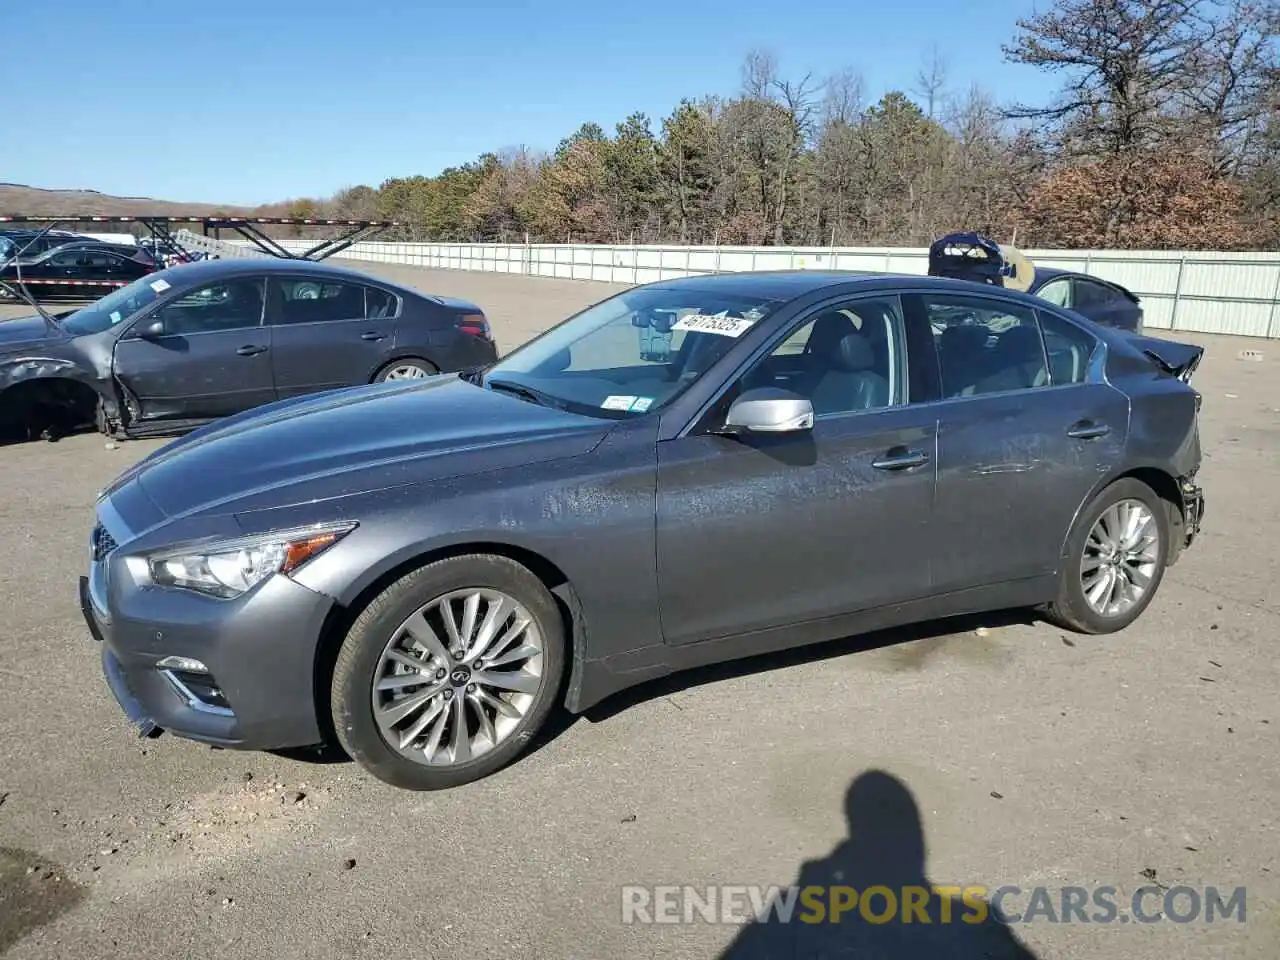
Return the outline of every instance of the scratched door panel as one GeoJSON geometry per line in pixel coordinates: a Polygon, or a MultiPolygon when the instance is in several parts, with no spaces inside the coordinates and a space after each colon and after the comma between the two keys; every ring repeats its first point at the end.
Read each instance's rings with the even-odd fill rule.
{"type": "Polygon", "coordinates": [[[1063,541],[1079,505],[1122,457],[1128,426],[1128,399],[1105,384],[1077,384],[958,399],[939,405],[935,583],[938,592],[1055,573],[1063,541]],[[1109,431],[1099,437],[1073,438],[1067,433],[1080,422],[1104,425],[1109,431]]]}

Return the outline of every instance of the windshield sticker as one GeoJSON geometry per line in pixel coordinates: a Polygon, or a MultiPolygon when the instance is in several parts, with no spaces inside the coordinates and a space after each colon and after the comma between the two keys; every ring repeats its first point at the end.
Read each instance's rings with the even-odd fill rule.
{"type": "Polygon", "coordinates": [[[629,409],[634,412],[642,412],[647,411],[653,402],[653,398],[649,397],[637,397],[631,405],[629,409]]]}
{"type": "Polygon", "coordinates": [[[672,329],[692,332],[709,333],[736,338],[740,336],[753,326],[755,319],[728,317],[723,313],[718,315],[708,315],[694,314],[688,315],[676,322],[672,329]]]}
{"type": "Polygon", "coordinates": [[[150,283],[150,285],[154,292],[158,294],[162,293],[170,288],[170,284],[166,281],[162,279],[158,279],[150,283]]]}
{"type": "Polygon", "coordinates": [[[119,311],[115,311],[109,314],[109,318],[112,325],[118,324],[123,319],[121,314],[119,311]]]}
{"type": "Polygon", "coordinates": [[[634,396],[611,395],[605,398],[601,405],[602,409],[617,410],[625,411],[631,409],[633,404],[638,398],[634,396]]]}

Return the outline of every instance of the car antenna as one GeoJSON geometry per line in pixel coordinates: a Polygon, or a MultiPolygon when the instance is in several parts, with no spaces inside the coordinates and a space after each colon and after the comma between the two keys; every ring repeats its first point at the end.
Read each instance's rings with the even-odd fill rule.
{"type": "Polygon", "coordinates": [[[21,277],[21,261],[15,257],[11,257],[16,273],[16,286],[3,279],[0,279],[0,286],[33,308],[50,326],[58,327],[58,321],[31,295],[21,277]]]}

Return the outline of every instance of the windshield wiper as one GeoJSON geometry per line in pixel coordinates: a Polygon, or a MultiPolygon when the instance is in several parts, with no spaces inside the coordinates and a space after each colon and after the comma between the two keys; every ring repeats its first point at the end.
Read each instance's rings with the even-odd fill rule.
{"type": "Polygon", "coordinates": [[[491,389],[504,390],[536,404],[559,409],[563,409],[563,402],[540,391],[514,382],[489,378],[484,381],[491,389]]]}

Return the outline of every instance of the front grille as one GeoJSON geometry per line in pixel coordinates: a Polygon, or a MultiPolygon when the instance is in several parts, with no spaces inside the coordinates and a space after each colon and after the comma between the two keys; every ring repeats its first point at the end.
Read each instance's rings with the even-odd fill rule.
{"type": "Polygon", "coordinates": [[[93,560],[98,563],[105,559],[117,546],[116,541],[101,523],[97,523],[94,528],[91,538],[91,548],[93,560]]]}

